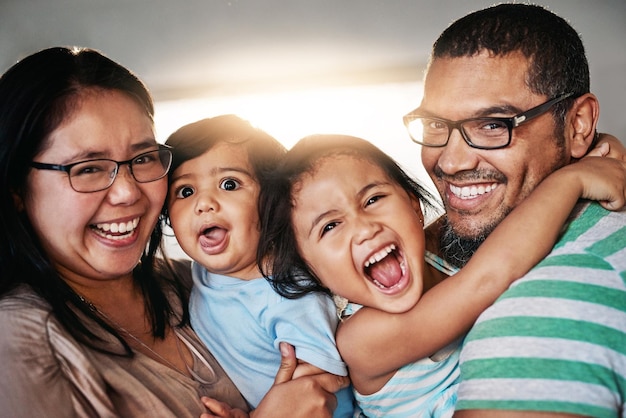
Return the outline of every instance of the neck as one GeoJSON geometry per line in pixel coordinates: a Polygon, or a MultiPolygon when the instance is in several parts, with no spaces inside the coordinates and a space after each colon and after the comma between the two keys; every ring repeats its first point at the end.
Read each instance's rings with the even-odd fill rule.
{"type": "Polygon", "coordinates": [[[66,280],[66,282],[76,294],[101,310],[108,311],[122,311],[124,306],[135,304],[140,300],[143,305],[143,296],[141,291],[136,285],[132,275],[127,275],[119,278],[106,280],[86,280],[78,281],[66,280]]]}
{"type": "Polygon", "coordinates": [[[141,290],[135,285],[134,281],[131,277],[109,281],[99,281],[94,285],[82,286],[70,285],[76,294],[95,312],[116,328],[123,328],[137,334],[152,334],[152,326],[148,315],[146,315],[145,304],[145,299],[141,290]]]}

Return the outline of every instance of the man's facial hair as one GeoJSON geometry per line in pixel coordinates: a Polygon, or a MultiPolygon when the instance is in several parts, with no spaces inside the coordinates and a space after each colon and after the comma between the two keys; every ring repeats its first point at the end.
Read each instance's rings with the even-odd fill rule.
{"type": "Polygon", "coordinates": [[[491,226],[474,237],[462,237],[456,233],[446,219],[442,227],[440,238],[440,249],[442,257],[447,261],[453,265],[460,268],[464,267],[479,247],[493,230],[496,226],[491,226]]]}

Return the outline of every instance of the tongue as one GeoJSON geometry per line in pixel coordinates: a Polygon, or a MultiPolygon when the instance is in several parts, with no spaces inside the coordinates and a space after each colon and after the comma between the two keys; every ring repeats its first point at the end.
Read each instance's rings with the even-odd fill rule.
{"type": "Polygon", "coordinates": [[[396,257],[391,254],[368,268],[370,277],[386,287],[391,287],[399,281],[402,275],[402,271],[399,263],[396,257]]]}
{"type": "Polygon", "coordinates": [[[204,247],[212,247],[217,245],[222,242],[225,236],[226,232],[223,228],[210,228],[205,232],[203,236],[200,237],[200,244],[204,247]]]}

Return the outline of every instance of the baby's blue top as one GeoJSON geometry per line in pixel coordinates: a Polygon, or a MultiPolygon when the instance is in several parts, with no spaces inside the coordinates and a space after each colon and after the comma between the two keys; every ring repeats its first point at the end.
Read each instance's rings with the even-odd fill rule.
{"type": "MultiPolygon", "coordinates": [[[[190,299],[190,315],[193,328],[241,392],[252,408],[256,407],[272,385],[280,364],[279,342],[283,341],[292,344],[295,348],[297,358],[336,375],[347,376],[347,370],[336,348],[334,336],[338,321],[335,305],[330,297],[320,293],[312,293],[298,299],[287,299],[277,294],[266,279],[242,280],[237,278],[209,273],[206,269],[193,261],[192,268],[193,286],[190,299]]],[[[337,394],[339,403],[334,417],[352,417],[353,398],[348,387],[337,394]]]]}

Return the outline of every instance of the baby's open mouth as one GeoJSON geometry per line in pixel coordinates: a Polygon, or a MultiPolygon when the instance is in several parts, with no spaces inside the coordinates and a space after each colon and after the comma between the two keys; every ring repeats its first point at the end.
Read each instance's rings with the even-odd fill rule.
{"type": "Polygon", "coordinates": [[[223,228],[217,226],[213,226],[205,229],[201,233],[200,242],[203,247],[211,247],[219,245],[223,241],[227,231],[223,228]]]}

